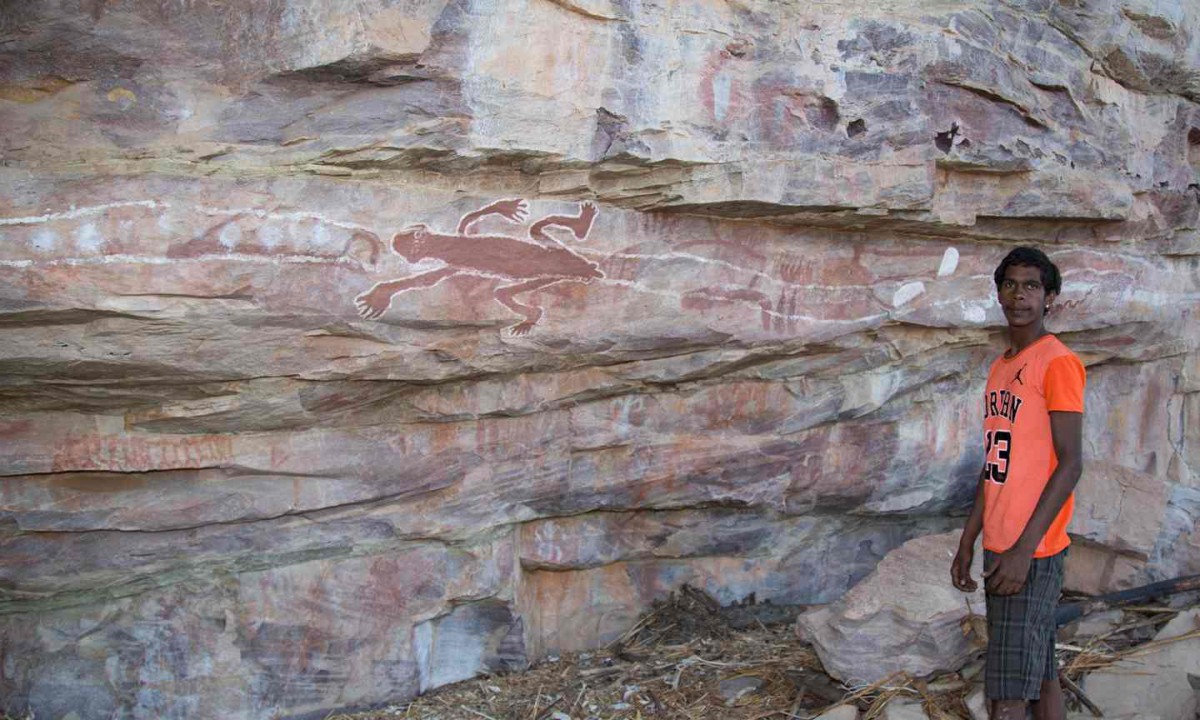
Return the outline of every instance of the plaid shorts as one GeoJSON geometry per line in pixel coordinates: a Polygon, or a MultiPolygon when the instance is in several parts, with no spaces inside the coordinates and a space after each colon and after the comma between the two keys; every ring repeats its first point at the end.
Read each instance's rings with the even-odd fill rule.
{"type": "MultiPolygon", "coordinates": [[[[986,595],[988,636],[985,679],[985,693],[990,700],[1039,700],[1042,682],[1059,678],[1054,651],[1056,631],[1055,614],[1063,582],[1065,550],[1051,557],[1033,559],[1026,583],[1018,593],[1010,596],[986,595]]],[[[997,554],[984,550],[985,567],[990,568],[996,560],[997,554]]]]}

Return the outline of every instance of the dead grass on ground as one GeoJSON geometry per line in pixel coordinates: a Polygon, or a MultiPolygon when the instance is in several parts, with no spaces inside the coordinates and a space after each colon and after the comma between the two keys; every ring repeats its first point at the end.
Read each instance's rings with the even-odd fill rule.
{"type": "Polygon", "coordinates": [[[900,674],[871,685],[849,688],[826,676],[813,649],[797,640],[791,622],[755,623],[744,629],[731,628],[725,611],[707,594],[687,586],[656,604],[627,633],[603,650],[552,658],[523,672],[475,679],[439,689],[408,703],[372,712],[331,716],[328,720],[392,720],[400,718],[419,720],[588,720],[694,720],[709,719],[732,720],[800,719],[813,717],[840,704],[855,704],[866,719],[878,717],[887,703],[897,698],[920,700],[933,720],[968,719],[963,698],[971,684],[954,674],[926,683],[900,674]]]}
{"type": "MultiPolygon", "coordinates": [[[[330,715],[327,720],[743,720],[809,720],[839,705],[854,704],[862,720],[879,718],[890,701],[919,702],[929,720],[971,720],[965,698],[976,686],[982,663],[975,660],[960,671],[925,680],[899,673],[867,686],[847,686],[827,677],[813,649],[795,637],[793,620],[799,608],[783,613],[778,606],[748,604],[724,608],[702,591],[687,586],[656,603],[624,635],[602,650],[552,657],[522,672],[482,677],[443,687],[416,699],[369,712],[330,715]]],[[[1172,617],[1199,602],[1194,596],[1188,602],[1123,608],[1123,621],[1108,631],[1057,645],[1070,705],[1074,710],[1090,707],[1078,687],[1085,674],[1173,643],[1200,637],[1200,628],[1168,640],[1151,639],[1172,617]]],[[[962,622],[963,631],[981,651],[986,641],[986,622],[971,612],[962,622]]],[[[0,720],[35,720],[32,714],[12,717],[0,713],[0,720]]]]}
{"type": "MultiPolygon", "coordinates": [[[[959,672],[924,680],[899,673],[871,685],[847,686],[827,677],[814,651],[795,637],[791,616],[765,606],[724,608],[704,592],[687,586],[656,604],[627,632],[604,650],[553,657],[523,672],[476,679],[441,688],[410,702],[367,713],[332,715],[329,720],[607,720],[768,720],[809,720],[839,705],[854,704],[862,720],[879,718],[890,701],[920,702],[929,720],[970,720],[966,697],[975,689],[982,664],[978,659],[959,672]]],[[[1071,710],[1088,710],[1089,702],[1078,686],[1087,673],[1172,643],[1200,637],[1200,628],[1170,640],[1154,641],[1149,639],[1180,611],[1197,604],[1194,596],[1189,603],[1124,608],[1124,622],[1106,632],[1057,646],[1071,710]]],[[[981,652],[987,641],[984,617],[969,612],[962,622],[963,631],[981,652]]]]}

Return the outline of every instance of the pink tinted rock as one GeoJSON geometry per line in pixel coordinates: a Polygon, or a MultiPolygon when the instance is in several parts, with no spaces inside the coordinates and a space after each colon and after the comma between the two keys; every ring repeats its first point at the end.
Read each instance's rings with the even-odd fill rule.
{"type": "Polygon", "coordinates": [[[1168,484],[1162,479],[1111,463],[1087,462],[1076,494],[1075,514],[1070,525],[1071,532],[1095,544],[1102,545],[1115,551],[1133,554],[1142,559],[1148,558],[1156,546],[1170,491],[1168,484]]]}
{"type": "Polygon", "coordinates": [[[1082,541],[1072,542],[1065,564],[1064,590],[1092,595],[1102,594],[1128,589],[1148,581],[1148,570],[1152,567],[1145,561],[1082,541]]]}

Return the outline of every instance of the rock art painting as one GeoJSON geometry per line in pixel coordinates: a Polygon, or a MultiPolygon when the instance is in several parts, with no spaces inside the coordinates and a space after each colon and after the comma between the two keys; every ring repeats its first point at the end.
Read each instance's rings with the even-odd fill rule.
{"type": "Polygon", "coordinates": [[[430,287],[455,276],[473,276],[501,280],[493,295],[496,301],[523,319],[509,329],[514,336],[527,335],[537,324],[544,314],[543,307],[519,301],[516,297],[563,282],[589,283],[604,276],[598,265],[586,259],[546,232],[551,227],[566,228],[581,242],[587,237],[597,213],[597,207],[589,202],[581,203],[578,215],[550,215],[535,222],[528,228],[528,239],[504,235],[473,234],[476,222],[490,215],[497,215],[515,223],[523,222],[528,216],[528,204],[520,198],[498,201],[463,216],[453,234],[440,233],[423,224],[412,225],[392,237],[391,248],[408,262],[416,263],[431,259],[443,262],[444,267],[403,278],[380,282],[354,300],[360,314],[367,319],[377,319],[387,311],[393,298],[400,293],[430,287]]]}
{"type": "MultiPolygon", "coordinates": [[[[903,542],[960,528],[985,455],[976,424],[984,371],[1006,342],[991,271],[1013,245],[1043,245],[1064,273],[1049,323],[1088,364],[1087,450],[1065,587],[1094,595],[1200,570],[1200,2],[817,3],[792,0],[681,3],[556,1],[3,2],[0,108],[0,717],[238,720],[321,718],[400,703],[441,685],[609,645],[668,593],[688,582],[728,605],[751,595],[779,606],[835,603],[903,542]]],[[[939,614],[940,598],[912,597],[912,607],[885,596],[857,624],[893,621],[917,606],[939,614]]],[[[946,583],[940,545],[916,545],[916,578],[946,583]]],[[[957,625],[934,622],[924,637],[952,656],[957,625]]],[[[867,638],[835,638],[832,618],[826,635],[871,662],[867,638]]]]}

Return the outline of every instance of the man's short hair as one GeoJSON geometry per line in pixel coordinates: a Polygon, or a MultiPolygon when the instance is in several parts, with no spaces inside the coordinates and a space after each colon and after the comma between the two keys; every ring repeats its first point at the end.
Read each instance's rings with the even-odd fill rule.
{"type": "Polygon", "coordinates": [[[1046,293],[1060,294],[1062,282],[1060,272],[1056,265],[1039,249],[1027,246],[1023,246],[1014,249],[1004,258],[994,272],[994,282],[998,289],[1005,278],[1005,273],[1010,266],[1027,266],[1039,268],[1042,284],[1046,293]]]}

